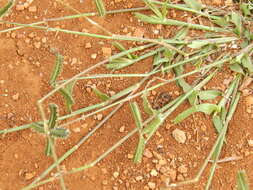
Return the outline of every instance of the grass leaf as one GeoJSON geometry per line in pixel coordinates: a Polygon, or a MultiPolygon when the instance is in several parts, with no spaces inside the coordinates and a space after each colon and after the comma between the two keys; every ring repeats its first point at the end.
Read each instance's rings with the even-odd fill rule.
{"type": "Polygon", "coordinates": [[[223,127],[223,124],[221,119],[220,116],[216,115],[215,115],[212,119],[214,126],[218,133],[220,133],[223,127]]]}
{"type": "MultiPolygon", "coordinates": [[[[118,49],[123,52],[124,51],[126,51],[126,48],[120,43],[115,41],[111,43],[113,44],[112,45],[118,49]]],[[[132,55],[129,53],[128,52],[127,57],[130,59],[134,59],[137,57],[133,55],[132,55]]]]}
{"type": "MultiPolygon", "coordinates": [[[[54,128],[50,130],[50,136],[57,138],[64,138],[68,137],[68,136],[70,133],[71,132],[67,129],[63,128],[54,128]]],[[[45,131],[43,125],[44,124],[34,123],[32,125],[31,123],[31,128],[37,132],[40,133],[45,133],[45,131]]]]}
{"type": "Polygon", "coordinates": [[[9,1],[4,7],[0,8],[0,18],[4,16],[7,12],[13,5],[14,4],[14,0],[9,0],[9,1]]]}
{"type": "Polygon", "coordinates": [[[247,176],[245,171],[243,170],[239,171],[238,170],[237,177],[237,189],[240,190],[249,190],[249,186],[247,176]]]}
{"type": "Polygon", "coordinates": [[[54,68],[50,78],[50,82],[49,82],[51,86],[55,87],[56,80],[57,78],[60,74],[62,70],[64,57],[58,53],[56,55],[56,59],[54,68]]]}
{"type": "Polygon", "coordinates": [[[184,0],[184,1],[188,6],[189,7],[197,11],[200,11],[202,9],[202,5],[199,1],[195,0],[184,0]]]}
{"type": "Polygon", "coordinates": [[[251,74],[253,73],[253,63],[251,58],[247,53],[242,59],[242,64],[246,69],[247,67],[247,69],[250,75],[251,74]]]}
{"type": "Polygon", "coordinates": [[[202,104],[201,104],[193,106],[190,108],[186,110],[181,113],[173,120],[175,124],[176,124],[182,121],[186,118],[192,114],[196,112],[202,112],[209,115],[215,111],[219,112],[220,109],[219,106],[218,106],[214,104],[204,103],[202,104]]]}
{"type": "Polygon", "coordinates": [[[198,92],[198,95],[201,100],[207,100],[214,99],[218,96],[222,95],[222,93],[218,90],[205,90],[207,91],[202,91],[198,92]]]}
{"type": "Polygon", "coordinates": [[[143,134],[147,134],[149,136],[147,137],[148,139],[152,137],[152,136],[157,130],[163,122],[164,121],[164,117],[163,119],[162,114],[158,114],[143,130],[143,134]]]}
{"type": "Polygon", "coordinates": [[[163,15],[160,11],[156,6],[157,5],[153,4],[150,0],[143,0],[150,9],[161,19],[163,19],[163,15]]]}
{"type": "Polygon", "coordinates": [[[139,140],[135,153],[135,154],[133,159],[134,163],[141,163],[143,154],[145,147],[145,140],[143,136],[141,134],[139,140]]]}
{"type": "Polygon", "coordinates": [[[98,88],[92,87],[93,91],[102,101],[106,101],[110,99],[110,97],[106,94],[97,89],[98,88]]]}
{"type": "Polygon", "coordinates": [[[244,73],[243,69],[241,65],[237,63],[232,63],[234,64],[230,64],[230,66],[229,66],[232,71],[239,73],[244,74],[244,73]]]}
{"type": "Polygon", "coordinates": [[[231,22],[236,26],[235,30],[234,30],[237,35],[241,36],[242,32],[242,20],[241,16],[237,13],[236,12],[232,12],[231,15],[231,22]]]}
{"type": "Polygon", "coordinates": [[[139,130],[141,130],[142,124],[142,119],[140,110],[138,106],[137,102],[130,102],[130,106],[132,113],[134,117],[135,123],[139,130]]]}
{"type": "Polygon", "coordinates": [[[143,106],[144,110],[147,114],[152,115],[156,112],[155,111],[150,104],[148,100],[147,95],[145,92],[143,96],[142,95],[143,102],[143,106]]]}
{"type": "Polygon", "coordinates": [[[49,104],[50,111],[50,115],[48,125],[49,129],[51,129],[55,128],[57,119],[58,117],[58,106],[55,104],[49,104]]]}
{"type": "Polygon", "coordinates": [[[107,69],[114,69],[116,70],[121,69],[130,65],[134,63],[133,59],[130,59],[122,57],[120,58],[114,59],[111,61],[110,62],[110,63],[106,65],[107,69]]]}
{"type": "Polygon", "coordinates": [[[106,11],[103,0],[95,0],[96,7],[100,16],[104,16],[106,13],[106,11]]]}

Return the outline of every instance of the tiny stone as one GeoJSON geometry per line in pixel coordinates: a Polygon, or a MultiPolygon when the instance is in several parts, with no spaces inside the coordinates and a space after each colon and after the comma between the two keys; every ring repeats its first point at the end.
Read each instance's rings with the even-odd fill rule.
{"type": "Polygon", "coordinates": [[[25,9],[24,5],[18,4],[17,6],[16,4],[16,9],[17,11],[21,11],[25,9]]]}
{"type": "Polygon", "coordinates": [[[181,174],[187,173],[188,170],[186,166],[184,165],[182,165],[178,167],[178,172],[183,173],[181,174]]]}
{"type": "Polygon", "coordinates": [[[123,127],[120,127],[119,132],[122,133],[125,131],[125,126],[121,126],[123,127]]]}
{"type": "Polygon", "coordinates": [[[174,91],[174,93],[177,97],[178,96],[180,95],[179,91],[174,91]]]}
{"type": "Polygon", "coordinates": [[[34,44],[35,48],[39,49],[41,46],[41,42],[35,42],[34,44]]]}
{"type": "Polygon", "coordinates": [[[101,121],[103,117],[103,115],[101,114],[97,114],[97,118],[96,116],[97,120],[101,121]]]}
{"type": "Polygon", "coordinates": [[[17,100],[19,99],[19,93],[18,93],[14,95],[13,94],[12,99],[16,101],[17,100]]]}
{"type": "Polygon", "coordinates": [[[28,180],[32,179],[35,175],[35,173],[34,173],[28,172],[30,173],[25,173],[25,179],[28,180]]]}
{"type": "Polygon", "coordinates": [[[92,47],[91,43],[89,42],[85,44],[85,48],[88,49],[92,47]]]}
{"type": "Polygon", "coordinates": [[[158,172],[154,169],[152,169],[150,173],[151,176],[157,176],[158,174],[158,172]]]}
{"type": "Polygon", "coordinates": [[[156,184],[153,182],[148,182],[148,187],[151,189],[155,189],[156,188],[156,184]]]}
{"type": "Polygon", "coordinates": [[[133,158],[133,154],[129,154],[127,155],[128,159],[132,159],[133,158]]]}
{"type": "Polygon", "coordinates": [[[81,131],[79,127],[75,128],[72,130],[76,133],[79,133],[81,131]]]}
{"type": "Polygon", "coordinates": [[[253,139],[249,139],[251,140],[248,140],[248,145],[251,147],[253,147],[253,139]]]}
{"type": "Polygon", "coordinates": [[[181,143],[185,143],[186,139],[186,137],[185,132],[179,129],[175,129],[172,133],[172,135],[177,142],[181,143]]]}
{"type": "Polygon", "coordinates": [[[45,37],[44,37],[41,39],[42,43],[46,43],[47,42],[47,38],[45,37]]]}
{"type": "Polygon", "coordinates": [[[112,186],[113,190],[118,190],[118,187],[114,186],[113,187],[112,186]]]}
{"type": "Polygon", "coordinates": [[[107,180],[103,180],[102,183],[104,185],[108,185],[108,181],[107,180]]]}
{"type": "Polygon", "coordinates": [[[114,178],[118,178],[119,174],[119,172],[114,172],[113,175],[114,178]]]}
{"type": "Polygon", "coordinates": [[[144,178],[142,176],[138,176],[136,177],[135,178],[136,181],[140,181],[144,178]]]}
{"type": "Polygon", "coordinates": [[[28,8],[29,12],[37,12],[37,7],[35,6],[31,6],[28,8]]]}
{"type": "Polygon", "coordinates": [[[97,54],[95,53],[93,54],[91,54],[91,58],[94,59],[98,58],[97,57],[97,54]]]}
{"type": "Polygon", "coordinates": [[[14,156],[17,160],[18,157],[18,154],[14,154],[14,156]]]}
{"type": "Polygon", "coordinates": [[[145,149],[143,155],[148,158],[152,158],[153,156],[152,152],[148,149],[145,149]]]}
{"type": "Polygon", "coordinates": [[[104,56],[106,57],[110,57],[112,53],[112,52],[111,48],[106,47],[102,47],[102,51],[104,56]]]}

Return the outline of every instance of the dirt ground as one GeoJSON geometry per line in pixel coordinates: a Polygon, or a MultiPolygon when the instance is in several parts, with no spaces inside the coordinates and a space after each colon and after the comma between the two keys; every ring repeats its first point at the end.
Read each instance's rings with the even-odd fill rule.
{"type": "MultiPolygon", "coordinates": [[[[209,152],[217,136],[210,117],[199,113],[177,125],[172,125],[170,120],[189,106],[188,103],[184,103],[165,123],[159,130],[147,146],[142,164],[133,164],[132,159],[138,139],[138,134],[132,137],[93,168],[64,177],[69,190],[137,190],[160,189],[167,181],[174,182],[194,178],[209,152]],[[185,143],[178,143],[171,134],[174,129],[181,129],[187,136],[185,143]]],[[[57,48],[64,57],[65,64],[61,79],[66,79],[106,58],[101,47],[109,47],[115,52],[110,42],[111,41],[28,28],[0,34],[0,129],[12,128],[41,119],[36,105],[37,101],[52,89],[48,83],[54,64],[55,56],[50,52],[50,48],[57,48]],[[97,54],[96,60],[92,58],[91,54],[97,54]]],[[[4,135],[0,139],[0,190],[17,190],[29,184],[53,163],[51,158],[44,155],[45,137],[29,129],[4,135]]],[[[253,113],[247,109],[251,95],[242,97],[233,119],[229,126],[226,144],[220,158],[236,157],[236,160],[220,163],[215,173],[212,185],[212,190],[236,190],[236,172],[243,168],[247,173],[250,182],[253,182],[253,149],[252,145],[253,135],[253,113]]],[[[84,165],[86,163],[95,159],[135,127],[128,105],[125,105],[119,112],[75,152],[62,163],[61,167],[67,170],[84,165]]],[[[18,6],[14,6],[11,12],[5,19],[11,21],[22,23],[31,23],[43,20],[45,18],[53,18],[76,13],[56,1],[48,0],[34,0],[25,10],[19,10],[18,6]]],[[[110,79],[88,80],[80,81],[75,88],[75,101],[74,110],[90,105],[99,101],[87,88],[87,84],[91,83],[96,84],[100,90],[117,92],[136,82],[138,78],[108,78],[110,79]]],[[[153,31],[157,29],[155,26],[139,23],[131,13],[120,13],[102,18],[94,17],[97,22],[113,33],[135,35],[142,33],[148,37],[158,37],[153,31]]],[[[73,146],[99,122],[92,117],[69,126],[71,133],[69,138],[57,141],[57,153],[59,157],[73,146]]],[[[99,29],[91,25],[82,18],[62,21],[50,22],[49,26],[79,31],[87,31],[93,33],[101,33],[99,29]]],[[[144,6],[140,0],[106,0],[106,6],[108,10],[144,6]]],[[[225,89],[231,79],[231,72],[223,70],[208,84],[208,88],[225,89]]],[[[84,0],[82,4],[77,0],[68,0],[69,5],[81,12],[96,12],[95,4],[90,0],[84,0]]],[[[124,69],[123,73],[145,73],[152,67],[151,60],[147,60],[124,69]]],[[[190,190],[194,189],[199,190],[204,189],[209,173],[210,164],[198,183],[176,189],[190,190]]],[[[174,84],[165,86],[158,90],[167,92],[174,98],[182,91],[174,84]]],[[[45,190],[51,189],[55,190],[60,189],[59,182],[55,181],[34,189],[45,190]]],[[[158,35],[171,36],[176,32],[175,27],[162,27],[158,35]]],[[[47,102],[56,102],[59,106],[64,109],[64,103],[60,95],[56,95],[47,102]]],[[[91,73],[104,73],[109,72],[104,67],[100,67],[91,73]]],[[[0,30],[10,28],[12,25],[0,24],[0,30]]],[[[128,47],[133,46],[132,42],[123,42],[128,47]]],[[[220,1],[213,1],[214,6],[220,6],[220,1]]],[[[4,5],[7,1],[0,0],[0,6],[4,5]]],[[[24,0],[19,0],[17,4],[24,4],[24,0]]],[[[177,13],[169,13],[173,17],[177,17],[177,13]]],[[[112,110],[101,113],[105,116],[112,110]]],[[[62,115],[66,112],[62,108],[60,114],[62,115]]],[[[194,79],[188,76],[188,82],[194,79]]],[[[154,97],[158,91],[153,93],[154,97]]],[[[56,172],[55,169],[50,175],[56,172]]]]}

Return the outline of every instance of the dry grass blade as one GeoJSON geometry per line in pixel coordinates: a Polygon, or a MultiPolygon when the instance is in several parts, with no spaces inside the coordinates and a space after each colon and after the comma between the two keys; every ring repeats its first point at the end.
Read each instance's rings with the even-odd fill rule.
{"type": "Polygon", "coordinates": [[[238,170],[237,177],[237,189],[240,190],[249,190],[249,186],[247,176],[245,171],[243,170],[239,171],[238,170]]]}
{"type": "Polygon", "coordinates": [[[9,1],[4,7],[0,8],[0,17],[1,19],[4,15],[5,17],[5,15],[10,9],[13,5],[14,4],[14,0],[9,0],[9,1]]]}
{"type": "Polygon", "coordinates": [[[103,0],[95,0],[95,2],[98,12],[100,16],[105,16],[106,12],[106,11],[103,0]]]}

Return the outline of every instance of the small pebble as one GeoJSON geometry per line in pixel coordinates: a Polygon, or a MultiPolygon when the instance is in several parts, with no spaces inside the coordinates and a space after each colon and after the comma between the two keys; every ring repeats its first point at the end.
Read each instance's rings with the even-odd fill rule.
{"type": "Polygon", "coordinates": [[[27,172],[29,173],[25,173],[25,179],[28,180],[32,179],[35,175],[35,173],[27,172]]]}
{"type": "Polygon", "coordinates": [[[120,133],[123,133],[125,130],[125,126],[121,126],[119,130],[120,133]]]}
{"type": "Polygon", "coordinates": [[[37,12],[37,7],[35,6],[30,6],[28,9],[29,12],[37,12]]]}
{"type": "Polygon", "coordinates": [[[96,118],[97,118],[98,121],[101,121],[103,117],[103,115],[101,114],[97,114],[96,118]]]}
{"type": "Polygon", "coordinates": [[[248,145],[251,147],[253,147],[253,139],[249,139],[251,140],[248,140],[248,145]]]}
{"type": "Polygon", "coordinates": [[[179,129],[175,129],[172,133],[172,135],[177,142],[182,143],[184,144],[186,141],[186,136],[185,132],[179,129]]]}
{"type": "Polygon", "coordinates": [[[140,181],[144,178],[142,176],[138,176],[136,177],[135,178],[136,181],[140,181]]]}
{"type": "Polygon", "coordinates": [[[93,54],[91,54],[91,58],[94,59],[98,58],[97,57],[97,54],[95,53],[93,54]]]}
{"type": "Polygon", "coordinates": [[[185,165],[182,165],[178,167],[178,172],[182,173],[183,174],[187,173],[188,169],[185,165]]]}
{"type": "Polygon", "coordinates": [[[26,6],[20,4],[16,5],[16,10],[18,11],[22,11],[26,8],[24,7],[26,6]]]}
{"type": "Polygon", "coordinates": [[[152,169],[150,173],[151,176],[157,176],[158,174],[158,172],[154,169],[152,169]]]}
{"type": "Polygon", "coordinates": [[[79,133],[81,131],[79,127],[75,128],[72,130],[76,133],[79,133]]]}
{"type": "Polygon", "coordinates": [[[104,185],[108,185],[108,181],[107,180],[103,180],[102,183],[104,185]]]}
{"type": "Polygon", "coordinates": [[[89,42],[85,44],[85,48],[88,49],[92,47],[91,43],[89,42]]]}
{"type": "Polygon", "coordinates": [[[16,101],[17,100],[19,99],[19,93],[16,93],[16,94],[12,96],[12,99],[16,101]]]}
{"type": "Polygon", "coordinates": [[[148,187],[151,189],[155,189],[156,188],[156,184],[153,182],[148,182],[148,187]]]}
{"type": "Polygon", "coordinates": [[[119,172],[114,172],[113,175],[114,178],[118,178],[119,174],[119,172]]]}
{"type": "Polygon", "coordinates": [[[145,149],[143,155],[148,158],[152,158],[153,156],[152,152],[148,149],[145,149]]]}
{"type": "Polygon", "coordinates": [[[112,53],[112,52],[111,48],[107,47],[102,47],[102,51],[104,56],[106,57],[110,57],[112,53]]]}

